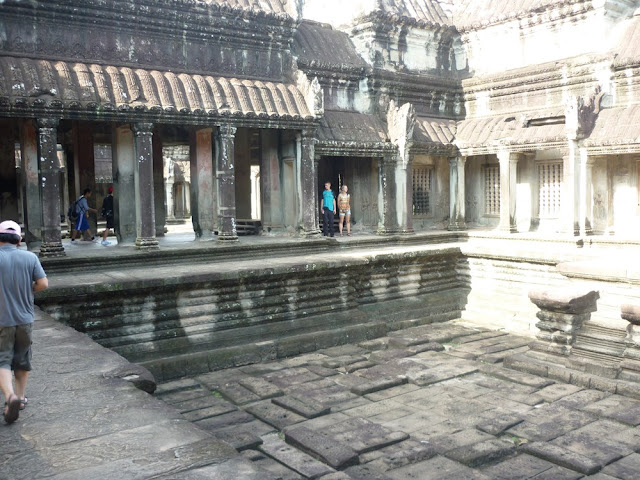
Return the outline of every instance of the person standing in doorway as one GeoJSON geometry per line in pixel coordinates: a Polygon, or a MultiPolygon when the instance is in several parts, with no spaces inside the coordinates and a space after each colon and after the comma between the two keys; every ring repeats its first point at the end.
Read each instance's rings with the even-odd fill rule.
{"type": "Polygon", "coordinates": [[[31,370],[31,351],[34,316],[34,293],[46,289],[48,285],[48,280],[37,256],[31,252],[19,249],[21,238],[21,227],[13,221],[5,221],[0,224],[0,389],[5,397],[4,419],[7,424],[13,423],[18,419],[20,410],[24,409],[27,404],[26,390],[28,375],[31,370]],[[15,391],[13,385],[12,370],[15,377],[15,391]]]}
{"type": "Polygon", "coordinates": [[[101,215],[106,219],[106,227],[103,233],[102,240],[101,244],[105,246],[112,244],[107,240],[110,230],[114,228],[114,211],[113,186],[109,186],[108,190],[108,194],[103,200],[101,211],[101,215]]]}
{"type": "Polygon", "coordinates": [[[338,197],[339,223],[339,228],[340,236],[343,236],[343,221],[347,220],[346,221],[347,236],[351,236],[350,229],[351,208],[350,205],[350,194],[348,194],[348,189],[347,185],[343,185],[342,190],[338,197]]]}
{"type": "Polygon", "coordinates": [[[89,227],[88,218],[89,211],[90,212],[97,214],[97,210],[89,207],[87,199],[91,197],[92,191],[89,187],[83,191],[83,195],[76,201],[76,211],[77,219],[74,226],[72,234],[71,241],[74,242],[78,233],[81,232],[87,231],[89,236],[91,237],[91,241],[96,240],[89,227]]]}
{"type": "Polygon", "coordinates": [[[325,182],[325,188],[321,202],[320,209],[323,216],[323,236],[327,236],[334,237],[334,217],[336,213],[336,202],[334,193],[331,189],[331,182],[325,182]]]}

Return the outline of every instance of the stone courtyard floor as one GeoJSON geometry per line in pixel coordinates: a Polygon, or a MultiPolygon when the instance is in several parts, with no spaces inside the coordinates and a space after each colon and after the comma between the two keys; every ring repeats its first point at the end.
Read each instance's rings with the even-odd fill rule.
{"type": "Polygon", "coordinates": [[[618,395],[586,389],[503,368],[503,357],[526,350],[530,339],[452,322],[397,331],[385,338],[333,348],[280,361],[225,370],[161,384],[155,396],[176,408],[190,422],[236,448],[262,472],[263,479],[383,480],[434,479],[636,479],[640,477],[640,401],[618,395]]]}

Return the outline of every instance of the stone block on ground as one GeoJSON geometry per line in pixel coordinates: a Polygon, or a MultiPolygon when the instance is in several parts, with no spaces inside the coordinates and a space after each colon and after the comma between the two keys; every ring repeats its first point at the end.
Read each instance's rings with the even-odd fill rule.
{"type": "Polygon", "coordinates": [[[303,476],[305,478],[312,479],[316,479],[328,474],[335,473],[334,469],[314,458],[298,450],[281,439],[275,434],[263,437],[264,443],[258,448],[263,452],[272,458],[303,476]]]}
{"type": "Polygon", "coordinates": [[[590,291],[583,289],[578,289],[571,286],[566,288],[560,288],[533,290],[529,292],[529,298],[536,306],[542,310],[547,310],[561,313],[576,314],[588,312],[595,312],[597,309],[597,302],[600,294],[596,291],[590,291]]]}
{"type": "Polygon", "coordinates": [[[602,471],[602,473],[609,475],[615,478],[624,479],[634,479],[640,477],[640,454],[636,453],[632,453],[606,466],[602,471]]]}
{"type": "Polygon", "coordinates": [[[279,430],[281,430],[287,427],[306,420],[303,416],[297,414],[289,410],[274,404],[269,400],[265,400],[247,407],[246,411],[266,423],[273,426],[279,430]]]}
{"type": "Polygon", "coordinates": [[[525,453],[522,453],[504,460],[496,464],[482,469],[483,473],[492,479],[497,480],[534,479],[561,480],[575,480],[582,478],[582,474],[577,472],[560,467],[546,460],[529,455],[525,453]]]}
{"type": "Polygon", "coordinates": [[[540,389],[555,383],[553,380],[522,372],[506,369],[493,365],[482,365],[479,371],[491,376],[516,383],[540,389]]]}
{"type": "Polygon", "coordinates": [[[249,390],[262,399],[269,399],[283,395],[283,391],[278,387],[272,383],[260,377],[249,377],[238,380],[239,384],[249,390]]]}
{"type": "Polygon", "coordinates": [[[524,452],[563,467],[571,469],[586,475],[591,475],[599,471],[602,467],[602,465],[588,457],[569,450],[565,448],[549,443],[536,442],[526,444],[521,447],[524,452]]]}
{"type": "Polygon", "coordinates": [[[486,480],[494,480],[479,471],[466,466],[460,463],[441,456],[436,456],[432,458],[418,463],[405,466],[392,471],[394,480],[486,480]]]}
{"type": "Polygon", "coordinates": [[[210,432],[214,438],[226,442],[238,451],[242,451],[256,448],[262,444],[264,440],[250,432],[236,429],[225,429],[223,430],[215,430],[210,432]]]}
{"type": "Polygon", "coordinates": [[[350,389],[353,394],[360,395],[364,395],[391,388],[407,383],[407,379],[399,377],[391,378],[380,378],[376,380],[371,380],[354,386],[350,389]]]}
{"type": "Polygon", "coordinates": [[[359,465],[350,467],[345,470],[345,472],[351,480],[394,480],[382,472],[378,471],[375,466],[369,464],[367,465],[359,465]]]}
{"type": "Polygon", "coordinates": [[[393,431],[385,427],[362,418],[351,418],[342,423],[326,427],[320,430],[322,434],[335,439],[337,442],[349,445],[354,450],[360,454],[385,447],[408,439],[409,435],[403,432],[393,431]]]}
{"type": "Polygon", "coordinates": [[[205,397],[210,397],[212,394],[212,392],[206,388],[200,387],[184,390],[174,391],[166,394],[158,395],[156,396],[166,403],[173,405],[189,400],[205,397]]]}
{"type": "Polygon", "coordinates": [[[242,410],[236,411],[216,416],[197,421],[195,424],[207,431],[214,431],[221,428],[247,423],[252,421],[256,418],[242,410]]]}
{"type": "Polygon", "coordinates": [[[285,442],[295,447],[330,466],[335,469],[342,470],[348,467],[359,463],[358,455],[349,445],[338,442],[333,438],[320,432],[309,429],[305,427],[299,426],[285,431],[285,442]]]}
{"type": "Polygon", "coordinates": [[[285,395],[285,396],[271,399],[272,403],[281,407],[289,410],[308,419],[313,418],[330,413],[331,409],[323,404],[312,399],[301,396],[285,395]]]}
{"type": "Polygon", "coordinates": [[[237,405],[242,405],[258,401],[262,398],[253,392],[240,384],[235,382],[222,384],[217,386],[217,391],[224,397],[237,405]]]}
{"type": "Polygon", "coordinates": [[[408,440],[374,451],[360,455],[360,460],[362,464],[369,463],[379,471],[384,472],[429,459],[436,455],[436,451],[429,443],[408,439],[408,440]]]}
{"type": "Polygon", "coordinates": [[[461,447],[451,450],[446,453],[447,457],[471,467],[477,467],[495,462],[506,457],[515,451],[516,447],[513,443],[497,439],[489,439],[484,441],[461,447]]]}
{"type": "Polygon", "coordinates": [[[481,422],[476,425],[477,429],[488,434],[496,436],[513,427],[521,423],[523,419],[520,415],[510,414],[497,415],[481,422]]]}

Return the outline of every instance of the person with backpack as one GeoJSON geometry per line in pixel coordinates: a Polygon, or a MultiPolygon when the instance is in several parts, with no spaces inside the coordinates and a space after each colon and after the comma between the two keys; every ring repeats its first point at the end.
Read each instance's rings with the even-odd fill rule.
{"type": "Polygon", "coordinates": [[[79,231],[80,232],[87,232],[90,237],[91,235],[91,241],[96,240],[92,233],[87,219],[89,212],[97,214],[97,210],[89,207],[88,202],[88,198],[92,195],[92,190],[89,188],[85,188],[82,196],[77,199],[75,203],[75,213],[77,218],[72,226],[72,232],[71,241],[74,242],[79,231]]]}
{"type": "Polygon", "coordinates": [[[103,233],[103,239],[101,243],[102,245],[107,246],[111,244],[107,239],[111,228],[112,230],[115,226],[114,217],[114,209],[113,186],[108,186],[108,194],[103,200],[101,211],[101,215],[106,219],[106,227],[103,233]]]}

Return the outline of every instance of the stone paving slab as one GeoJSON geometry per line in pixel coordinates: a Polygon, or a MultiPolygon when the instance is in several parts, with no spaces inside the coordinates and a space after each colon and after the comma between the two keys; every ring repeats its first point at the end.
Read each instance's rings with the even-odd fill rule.
{"type": "Polygon", "coordinates": [[[272,399],[272,403],[281,407],[289,410],[308,419],[318,417],[330,413],[331,408],[313,400],[302,397],[299,397],[291,395],[281,397],[272,399]]]}
{"type": "Polygon", "coordinates": [[[287,466],[301,475],[305,478],[312,479],[316,479],[328,474],[335,473],[334,469],[289,445],[276,434],[264,436],[264,443],[258,448],[263,452],[279,462],[287,466]]]}
{"type": "Polygon", "coordinates": [[[287,430],[285,434],[285,439],[287,443],[316,458],[336,469],[343,469],[359,463],[358,454],[347,444],[342,443],[319,431],[313,431],[303,426],[299,426],[294,429],[287,430]]]}

